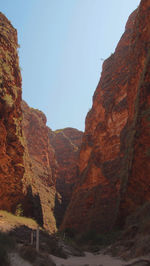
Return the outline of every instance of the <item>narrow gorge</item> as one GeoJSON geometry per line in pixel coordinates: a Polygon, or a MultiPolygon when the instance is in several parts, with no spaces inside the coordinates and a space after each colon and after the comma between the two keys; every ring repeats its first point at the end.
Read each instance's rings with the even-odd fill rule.
{"type": "Polygon", "coordinates": [[[50,232],[71,228],[78,233],[94,230],[99,233],[112,231],[115,227],[123,228],[127,217],[144,204],[150,201],[150,69],[150,0],[142,0],[139,6],[129,17],[123,34],[113,54],[104,61],[101,77],[93,97],[93,104],[85,120],[85,133],[73,128],[66,128],[53,131],[46,124],[46,117],[42,111],[29,107],[27,103],[22,100],[22,84],[18,54],[17,32],[6,17],[0,12],[0,183],[0,208],[14,213],[20,205],[24,215],[35,218],[41,226],[50,232]]]}

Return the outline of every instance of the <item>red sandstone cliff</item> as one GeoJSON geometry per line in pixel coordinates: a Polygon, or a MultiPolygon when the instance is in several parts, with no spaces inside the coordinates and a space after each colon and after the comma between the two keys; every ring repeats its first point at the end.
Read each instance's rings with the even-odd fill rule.
{"type": "Polygon", "coordinates": [[[23,160],[23,156],[24,150],[22,144],[21,119],[21,92],[22,94],[21,85],[21,78],[19,66],[17,48],[18,48],[17,37],[17,31],[13,27],[6,17],[0,12],[0,208],[15,212],[17,205],[21,202],[22,198],[22,182],[21,182],[24,172],[23,160]]]}
{"type": "Polygon", "coordinates": [[[59,193],[61,197],[61,199],[58,198],[55,204],[56,204],[56,211],[55,213],[58,226],[59,226],[61,222],[67,207],[71,199],[72,193],[72,192],[77,181],[78,173],[79,150],[81,145],[83,132],[73,128],[66,128],[61,130],[53,131],[49,131],[50,141],[51,145],[52,145],[55,152],[55,156],[57,161],[58,167],[58,171],[56,181],[56,189],[59,193]]]}
{"type": "Polygon", "coordinates": [[[55,183],[57,163],[56,163],[53,149],[49,143],[49,130],[46,126],[46,116],[41,112],[28,107],[23,101],[21,109],[21,92],[21,77],[19,65],[19,60],[17,50],[18,46],[17,39],[17,32],[5,16],[0,12],[0,182],[0,208],[13,212],[15,212],[19,205],[23,210],[25,215],[34,217],[42,224],[51,231],[56,231],[56,223],[54,215],[55,201],[56,194],[55,183]],[[22,119],[22,108],[23,110],[23,122],[22,119]]]}
{"type": "Polygon", "coordinates": [[[146,201],[150,199],[150,124],[150,32],[150,0],[142,0],[138,9],[132,13],[126,25],[125,31],[115,51],[104,63],[101,78],[93,97],[93,105],[86,119],[86,127],[81,148],[80,157],[80,180],[73,194],[72,199],[65,217],[62,228],[69,227],[73,227],[80,231],[87,231],[92,229],[103,232],[112,229],[118,220],[123,223],[126,216],[146,201]]]}
{"type": "Polygon", "coordinates": [[[57,195],[55,186],[55,182],[57,170],[57,163],[55,159],[54,151],[50,143],[49,138],[49,130],[46,124],[46,118],[44,114],[40,111],[36,109],[31,108],[24,102],[22,102],[23,119],[22,124],[24,136],[25,155],[24,158],[25,169],[25,173],[23,181],[24,187],[24,192],[26,196],[24,211],[27,216],[31,216],[36,218],[39,223],[52,232],[56,231],[56,221],[54,215],[55,206],[55,202],[57,195]]]}
{"type": "Polygon", "coordinates": [[[82,132],[75,129],[68,128],[53,132],[46,125],[46,116],[40,111],[30,107],[24,102],[22,102],[23,119],[22,123],[24,138],[25,153],[24,158],[25,172],[23,182],[24,192],[26,196],[24,207],[24,213],[25,215],[34,217],[46,228],[52,232],[57,230],[57,228],[60,224],[66,208],[69,203],[75,182],[77,178],[77,165],[79,152],[79,148],[81,144],[82,132]]]}

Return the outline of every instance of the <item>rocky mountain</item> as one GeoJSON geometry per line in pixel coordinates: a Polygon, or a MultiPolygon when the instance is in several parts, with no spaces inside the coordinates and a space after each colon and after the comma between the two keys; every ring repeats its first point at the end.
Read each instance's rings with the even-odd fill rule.
{"type": "Polygon", "coordinates": [[[17,50],[18,49],[17,32],[13,27],[7,18],[0,12],[0,209],[6,209],[10,211],[15,212],[17,206],[22,199],[22,180],[24,173],[24,168],[23,159],[24,149],[22,143],[21,118],[22,120],[21,103],[21,95],[22,91],[21,86],[21,76],[20,72],[18,55],[17,50]]]}
{"type": "Polygon", "coordinates": [[[150,25],[149,21],[150,17],[150,0],[142,0],[139,6],[130,16],[126,25],[125,31],[118,44],[115,51],[104,63],[101,77],[98,85],[93,97],[93,105],[86,118],[86,127],[81,148],[79,165],[80,169],[80,180],[73,193],[71,201],[63,222],[62,228],[70,227],[75,228],[78,232],[84,231],[95,230],[101,232],[110,231],[114,226],[124,224],[126,217],[147,201],[150,200],[150,92],[149,88],[150,84],[150,25]]]}

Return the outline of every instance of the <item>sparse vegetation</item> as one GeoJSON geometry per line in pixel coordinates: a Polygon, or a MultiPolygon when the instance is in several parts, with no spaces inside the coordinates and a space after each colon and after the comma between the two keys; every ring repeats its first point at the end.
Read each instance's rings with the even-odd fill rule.
{"type": "Polygon", "coordinates": [[[38,254],[35,248],[31,246],[24,246],[20,248],[19,253],[22,258],[32,263],[35,261],[38,255],[38,254]]]}
{"type": "Polygon", "coordinates": [[[55,134],[60,133],[64,130],[64,129],[57,129],[59,130],[55,130],[54,133],[57,133],[55,134]]]}
{"type": "Polygon", "coordinates": [[[114,256],[119,256],[124,258],[125,259],[129,259],[141,256],[148,255],[150,252],[150,202],[147,202],[141,206],[127,218],[126,222],[125,227],[121,233],[121,234],[118,241],[116,242],[109,248],[106,250],[109,252],[114,256]]]}
{"type": "Polygon", "coordinates": [[[22,204],[21,203],[17,205],[15,215],[18,216],[23,216],[23,211],[22,204]]]}
{"type": "MultiPolygon", "coordinates": [[[[16,216],[10,213],[0,210],[1,230],[4,230],[8,233],[0,233],[0,266],[10,266],[8,253],[15,247],[15,252],[19,253],[22,258],[30,262],[35,266],[53,266],[55,265],[52,261],[48,256],[48,254],[53,254],[61,257],[66,258],[65,254],[59,246],[58,241],[55,236],[50,235],[42,229],[40,227],[40,250],[38,253],[35,248],[35,239],[32,247],[30,243],[31,239],[31,231],[34,230],[34,233],[37,227],[37,223],[32,219],[24,217],[16,216]]],[[[21,206],[19,203],[19,209],[21,206]]]]}
{"type": "Polygon", "coordinates": [[[98,247],[105,247],[113,243],[117,240],[120,235],[120,231],[118,230],[107,233],[100,234],[93,230],[91,230],[87,232],[77,236],[76,239],[77,243],[87,244],[92,247],[93,245],[93,248],[97,246],[98,247]]]}
{"type": "Polygon", "coordinates": [[[9,266],[10,264],[9,260],[8,253],[10,250],[14,249],[15,245],[15,241],[14,238],[10,237],[5,233],[0,232],[0,265],[3,266],[9,266]]]}
{"type": "Polygon", "coordinates": [[[40,232],[40,234],[42,239],[42,243],[40,247],[41,250],[45,252],[45,251],[56,256],[64,258],[67,258],[66,254],[64,253],[62,248],[59,246],[58,241],[59,237],[58,239],[57,236],[53,235],[54,236],[50,236],[46,231],[44,231],[40,232]]]}
{"type": "Polygon", "coordinates": [[[77,233],[75,229],[71,228],[66,228],[62,233],[61,231],[60,235],[66,244],[74,248],[79,252],[83,255],[83,250],[88,250],[94,252],[95,252],[110,245],[116,241],[120,236],[121,232],[120,230],[116,230],[108,233],[104,233],[102,234],[98,233],[94,230],[89,230],[91,231],[81,233],[77,233]]]}
{"type": "Polygon", "coordinates": [[[24,260],[28,261],[33,264],[31,265],[38,266],[55,266],[55,263],[53,263],[49,256],[48,255],[48,254],[40,252],[37,252],[35,248],[31,246],[22,246],[19,250],[19,254],[24,260]]]}
{"type": "Polygon", "coordinates": [[[6,103],[9,107],[12,107],[14,103],[14,102],[11,95],[7,94],[6,93],[3,97],[3,101],[4,99],[6,103]]]}
{"type": "Polygon", "coordinates": [[[30,228],[37,228],[37,224],[36,221],[30,218],[25,217],[21,216],[23,217],[16,216],[6,211],[4,211],[0,210],[0,213],[1,219],[4,219],[6,224],[8,222],[11,226],[12,224],[12,226],[17,224],[18,225],[24,225],[29,227],[30,228]]]}
{"type": "Polygon", "coordinates": [[[62,233],[62,235],[66,236],[64,237],[67,238],[65,237],[70,238],[75,238],[75,237],[77,233],[75,229],[73,228],[66,228],[62,233]]]}
{"type": "MultiPolygon", "coordinates": [[[[137,227],[139,232],[143,232],[143,229],[145,232],[145,225],[147,228],[148,223],[150,228],[150,201],[149,201],[147,202],[141,206],[133,213],[127,218],[126,225],[127,228],[131,226],[132,224],[132,226],[136,226],[137,227]]],[[[150,234],[150,229],[149,232],[150,234]]]]}

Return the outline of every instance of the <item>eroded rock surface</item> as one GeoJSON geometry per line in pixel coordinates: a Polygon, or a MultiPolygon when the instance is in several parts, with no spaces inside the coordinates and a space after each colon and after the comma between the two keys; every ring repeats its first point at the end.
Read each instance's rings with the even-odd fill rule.
{"type": "Polygon", "coordinates": [[[64,215],[66,209],[71,199],[73,189],[78,179],[78,169],[79,153],[82,140],[83,132],[73,128],[67,128],[63,129],[54,131],[49,130],[50,141],[51,145],[52,145],[55,152],[55,156],[57,161],[58,167],[58,169],[56,181],[56,189],[59,194],[61,198],[58,197],[56,201],[56,208],[55,212],[59,226],[61,222],[64,215]]]}
{"type": "Polygon", "coordinates": [[[72,194],[73,188],[76,182],[77,178],[78,162],[79,148],[81,144],[82,132],[72,128],[68,128],[54,132],[46,126],[46,116],[40,111],[30,107],[24,102],[22,102],[23,118],[22,124],[23,128],[25,153],[24,159],[25,169],[25,173],[23,181],[24,187],[24,192],[26,196],[24,211],[27,216],[35,217],[37,221],[52,232],[57,230],[63,217],[65,210],[69,203],[72,194]]]}
{"type": "Polygon", "coordinates": [[[75,228],[79,231],[96,230],[100,232],[110,231],[116,223],[124,223],[126,216],[134,211],[139,206],[150,199],[150,151],[150,110],[150,73],[150,25],[149,21],[150,15],[150,0],[142,0],[139,8],[131,14],[125,28],[125,32],[121,38],[114,53],[104,63],[101,78],[93,97],[93,105],[86,118],[86,127],[81,148],[80,157],[80,180],[75,190],[63,223],[62,228],[69,227],[75,228]]]}
{"type": "Polygon", "coordinates": [[[22,92],[21,87],[21,77],[17,50],[18,48],[17,35],[17,31],[13,27],[7,18],[0,12],[0,209],[4,209],[10,211],[15,212],[17,205],[21,202],[22,198],[22,180],[24,172],[23,158],[24,150],[22,143],[21,118],[22,120],[21,103],[21,96],[22,92]]]}
{"type": "Polygon", "coordinates": [[[29,216],[35,217],[37,221],[47,229],[52,232],[56,231],[56,221],[54,216],[56,192],[55,184],[57,169],[57,163],[55,159],[54,151],[50,143],[49,138],[49,130],[46,124],[46,118],[44,114],[40,111],[36,109],[31,108],[24,102],[22,102],[23,118],[22,124],[23,128],[24,138],[25,154],[24,159],[25,169],[25,173],[23,181],[24,187],[24,192],[26,195],[24,210],[26,215],[29,216]]]}

